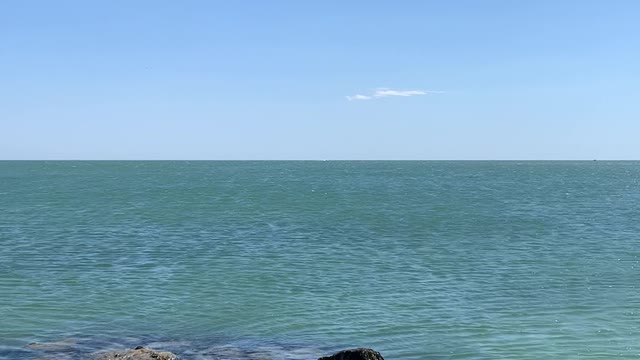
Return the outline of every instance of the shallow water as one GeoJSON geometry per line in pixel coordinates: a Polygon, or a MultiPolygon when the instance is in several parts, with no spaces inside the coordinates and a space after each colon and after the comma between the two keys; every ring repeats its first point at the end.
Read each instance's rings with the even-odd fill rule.
{"type": "Polygon", "coordinates": [[[65,356],[72,360],[102,348],[178,342],[190,345],[176,350],[186,358],[215,358],[314,359],[327,352],[353,346],[373,347],[389,359],[599,359],[640,358],[640,162],[180,162],[0,162],[0,359],[32,359],[47,353],[24,348],[28,343],[77,339],[65,356]],[[237,349],[237,355],[219,355],[210,348],[237,349]],[[273,351],[256,355],[264,347],[273,351]]]}

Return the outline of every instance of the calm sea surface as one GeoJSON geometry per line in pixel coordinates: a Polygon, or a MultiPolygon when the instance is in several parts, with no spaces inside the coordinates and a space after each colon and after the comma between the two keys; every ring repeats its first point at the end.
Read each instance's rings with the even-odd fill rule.
{"type": "Polygon", "coordinates": [[[33,162],[0,162],[0,359],[35,359],[46,355],[59,359],[80,359],[101,348],[143,344],[172,349],[186,359],[312,359],[337,349],[364,345],[380,351],[387,359],[640,359],[640,162],[33,162]],[[58,341],[59,354],[26,348],[28,343],[58,341]]]}

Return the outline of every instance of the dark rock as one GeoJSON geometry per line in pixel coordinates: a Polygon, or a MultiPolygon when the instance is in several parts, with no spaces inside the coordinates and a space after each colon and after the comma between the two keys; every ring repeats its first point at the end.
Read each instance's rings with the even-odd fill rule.
{"type": "Polygon", "coordinates": [[[134,349],[126,350],[127,351],[113,352],[101,353],[95,358],[98,360],[177,360],[177,356],[170,352],[159,351],[139,346],[134,349]]]}
{"type": "Polygon", "coordinates": [[[351,349],[341,351],[329,356],[322,357],[317,360],[384,360],[380,353],[375,351],[371,349],[361,348],[351,349]]]}

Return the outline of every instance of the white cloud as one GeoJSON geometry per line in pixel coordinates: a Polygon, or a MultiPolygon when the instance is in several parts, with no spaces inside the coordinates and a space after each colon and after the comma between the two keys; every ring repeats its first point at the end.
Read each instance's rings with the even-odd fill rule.
{"type": "Polygon", "coordinates": [[[371,96],[361,95],[362,94],[357,94],[353,96],[346,96],[347,100],[351,101],[354,100],[368,100],[372,98],[371,96]]]}
{"type": "Polygon", "coordinates": [[[426,93],[425,91],[419,90],[401,90],[381,89],[377,89],[373,94],[373,96],[378,98],[382,97],[397,96],[401,96],[405,97],[419,95],[425,95],[426,93]]]}
{"type": "Polygon", "coordinates": [[[407,97],[420,95],[424,95],[434,93],[443,93],[443,91],[423,90],[394,90],[386,88],[378,88],[369,95],[364,95],[358,94],[351,96],[346,96],[347,100],[351,101],[356,100],[368,100],[377,98],[381,98],[394,96],[407,97]]]}

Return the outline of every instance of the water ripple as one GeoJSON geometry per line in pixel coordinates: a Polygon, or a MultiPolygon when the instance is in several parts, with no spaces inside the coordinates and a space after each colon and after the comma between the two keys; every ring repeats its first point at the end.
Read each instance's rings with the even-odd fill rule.
{"type": "Polygon", "coordinates": [[[0,359],[30,359],[41,355],[24,347],[30,342],[80,338],[73,350],[58,357],[75,359],[99,349],[144,344],[164,345],[190,359],[236,358],[313,359],[325,352],[352,346],[372,346],[391,359],[587,358],[592,359],[637,358],[640,353],[640,300],[637,296],[640,254],[636,245],[640,231],[640,162],[249,162],[0,162],[0,359]]]}

